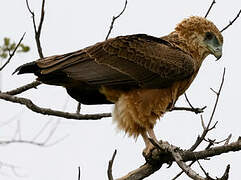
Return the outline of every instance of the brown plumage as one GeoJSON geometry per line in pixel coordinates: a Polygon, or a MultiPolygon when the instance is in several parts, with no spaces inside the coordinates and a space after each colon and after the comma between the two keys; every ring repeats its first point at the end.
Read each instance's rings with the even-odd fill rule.
{"type": "Polygon", "coordinates": [[[151,146],[147,136],[157,141],[153,131],[156,120],[162,116],[166,111],[173,107],[179,96],[188,88],[198,72],[203,60],[207,55],[212,54],[218,58],[222,56],[222,46],[223,42],[222,35],[213,23],[201,17],[191,17],[178,24],[174,31],[168,35],[161,38],[140,34],[124,36],[120,36],[94,45],[78,51],[62,55],[53,56],[41,59],[21,66],[16,70],[19,74],[26,73],[34,73],[40,81],[47,84],[64,86],[71,97],[84,104],[106,104],[115,103],[113,114],[113,118],[119,128],[123,130],[128,134],[135,137],[142,135],[147,147],[147,152],[151,146]]]}

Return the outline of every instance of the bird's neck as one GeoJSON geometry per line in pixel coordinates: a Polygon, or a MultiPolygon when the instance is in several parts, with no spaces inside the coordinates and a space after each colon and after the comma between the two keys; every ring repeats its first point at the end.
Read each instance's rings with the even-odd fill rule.
{"type": "Polygon", "coordinates": [[[189,37],[189,39],[185,39],[179,36],[177,32],[175,31],[164,37],[162,39],[166,40],[174,46],[180,49],[191,56],[192,58],[196,60],[199,67],[200,67],[203,61],[206,57],[208,54],[205,50],[205,49],[199,46],[198,45],[197,39],[193,37],[189,37]]]}

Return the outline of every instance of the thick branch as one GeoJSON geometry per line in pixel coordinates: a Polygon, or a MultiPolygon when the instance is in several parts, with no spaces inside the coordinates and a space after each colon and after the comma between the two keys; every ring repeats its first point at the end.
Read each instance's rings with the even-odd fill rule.
{"type": "Polygon", "coordinates": [[[111,117],[111,113],[93,114],[85,114],[85,115],[73,113],[64,112],[50,109],[46,108],[42,108],[36,105],[30,100],[26,98],[22,98],[14,96],[9,95],[4,93],[0,93],[0,99],[3,99],[7,101],[24,105],[31,110],[38,113],[45,115],[51,115],[68,119],[85,120],[98,120],[105,117],[111,117]]]}
{"type": "MultiPolygon", "coordinates": [[[[143,165],[135,170],[132,171],[125,176],[119,179],[120,180],[139,180],[149,176],[150,175],[161,168],[164,163],[169,163],[174,161],[173,157],[169,152],[165,152],[161,151],[156,148],[156,149],[152,151],[152,154],[148,162],[143,165]]],[[[183,162],[190,161],[195,161],[200,159],[204,159],[225,153],[239,151],[241,150],[241,138],[240,138],[235,142],[231,143],[227,145],[219,146],[211,148],[206,150],[194,152],[190,151],[186,151],[178,150],[181,156],[183,162]]],[[[176,147],[175,147],[173,148],[180,149],[176,147]]]]}

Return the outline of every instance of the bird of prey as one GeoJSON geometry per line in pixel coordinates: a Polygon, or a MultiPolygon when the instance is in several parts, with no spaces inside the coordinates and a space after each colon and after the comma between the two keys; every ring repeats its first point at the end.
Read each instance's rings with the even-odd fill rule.
{"type": "Polygon", "coordinates": [[[119,129],[124,130],[127,134],[136,138],[140,135],[143,137],[146,146],[144,153],[149,151],[153,146],[149,140],[151,138],[158,142],[154,133],[153,128],[156,122],[164,113],[172,108],[180,95],[182,95],[192,82],[196,76],[204,59],[210,54],[214,55],[218,60],[222,55],[223,38],[217,27],[210,21],[202,17],[192,16],[184,20],[176,26],[175,30],[169,34],[160,38],[155,37],[144,34],[137,34],[117,37],[107,40],[77,51],[61,55],[51,56],[32,62],[23,65],[17,68],[18,74],[33,73],[39,78],[36,79],[46,84],[62,86],[66,88],[68,94],[82,104],[92,105],[97,104],[115,104],[112,116],[119,129]]]}

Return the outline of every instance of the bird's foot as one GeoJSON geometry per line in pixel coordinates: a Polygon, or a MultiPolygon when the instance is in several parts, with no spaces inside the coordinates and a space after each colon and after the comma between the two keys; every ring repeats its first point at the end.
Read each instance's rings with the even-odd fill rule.
{"type": "Polygon", "coordinates": [[[149,139],[150,142],[143,151],[143,153],[142,153],[144,157],[149,157],[155,148],[156,149],[166,152],[167,150],[168,152],[168,147],[171,145],[166,141],[162,141],[160,140],[159,142],[152,139],[149,139]]]}
{"type": "Polygon", "coordinates": [[[155,148],[155,146],[151,143],[147,146],[146,147],[143,151],[142,154],[144,157],[148,157],[155,148]]]}

